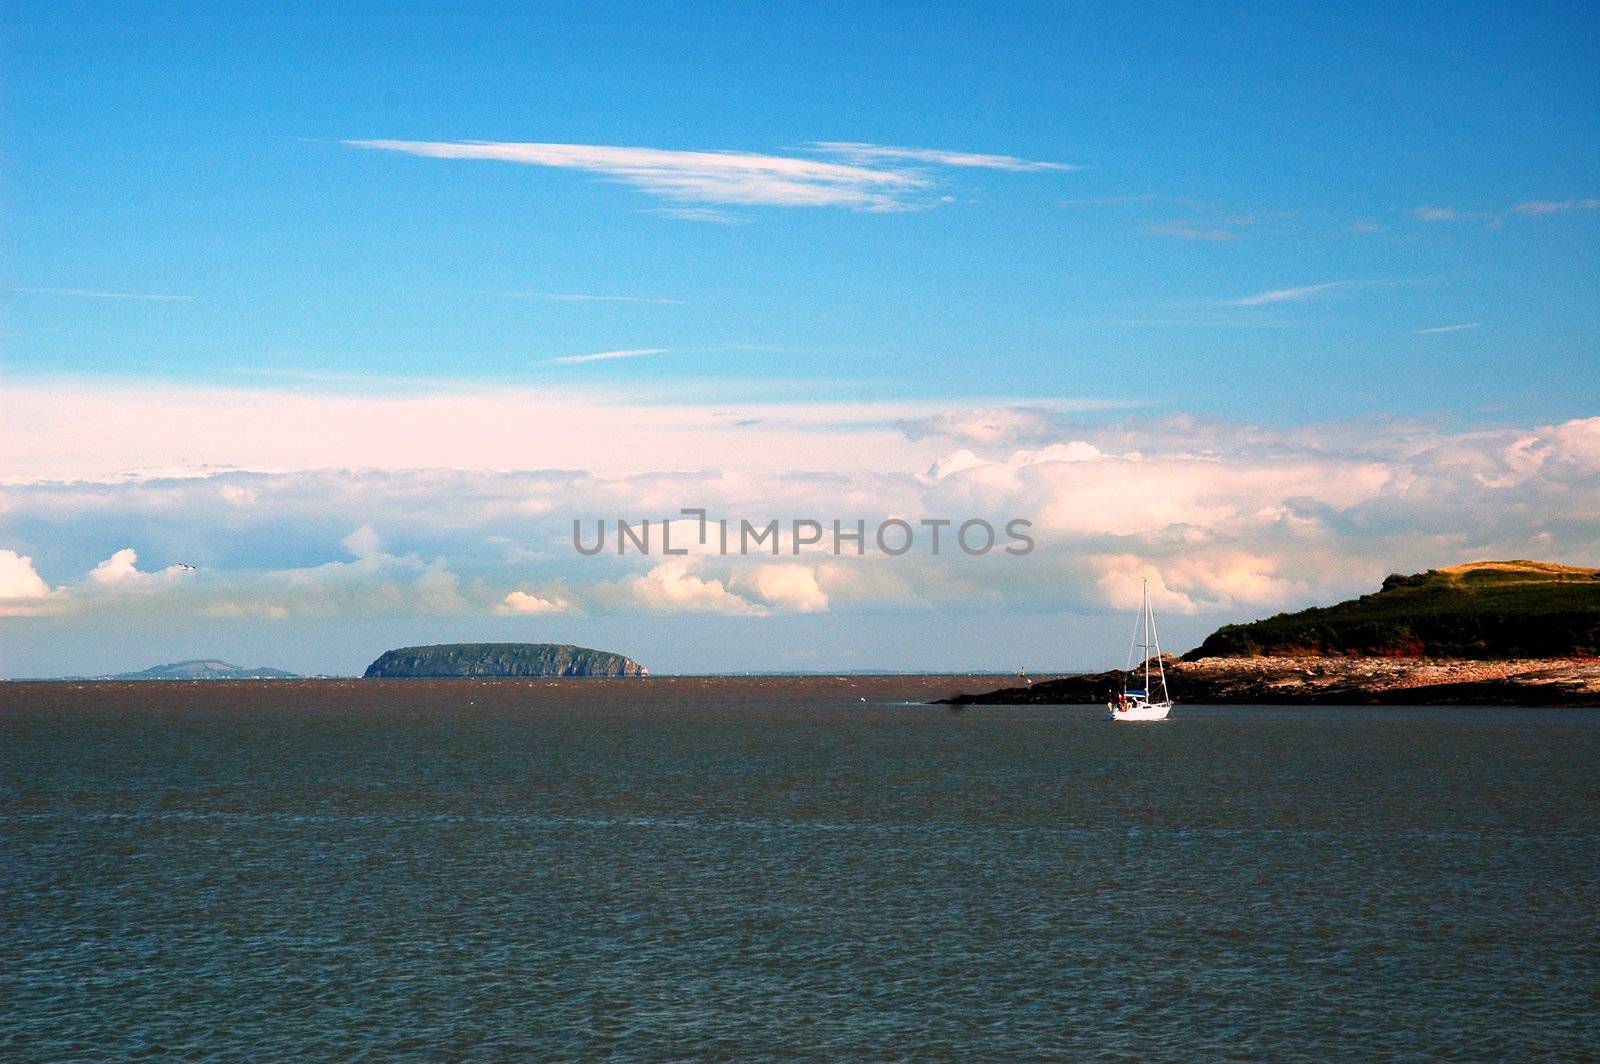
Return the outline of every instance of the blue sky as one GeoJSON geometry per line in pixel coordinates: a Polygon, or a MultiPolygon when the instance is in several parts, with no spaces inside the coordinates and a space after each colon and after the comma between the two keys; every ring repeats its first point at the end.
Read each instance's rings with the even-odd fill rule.
{"type": "MultiPolygon", "coordinates": [[[[795,471],[790,439],[702,437],[664,411],[790,407],[787,423],[822,422],[813,474],[914,476],[958,448],[1010,469],[1017,451],[1081,439],[1120,461],[1160,445],[1274,462],[1294,447],[1393,464],[1389,491],[1415,499],[1420,424],[1439,441],[1515,440],[1595,416],[1600,325],[1600,35],[1585,5],[1189,5],[1169,10],[950,5],[510,7],[473,12],[409,5],[356,14],[311,5],[22,5],[5,30],[3,360],[15,411],[0,543],[65,595],[91,564],[127,547],[164,565],[197,548],[142,518],[132,494],[45,514],[41,484],[176,474],[200,482],[222,470],[288,476],[326,468],[564,468],[640,476],[662,469],[795,471]],[[618,425],[661,425],[632,461],[526,430],[452,446],[481,415],[428,408],[418,433],[386,450],[340,435],[334,401],[499,393],[562,401],[613,396],[618,425]],[[1051,412],[1003,432],[914,428],[943,408],[1051,412]],[[133,429],[98,436],[64,412],[115,401],[133,429]],[[233,404],[266,422],[238,444],[199,412],[233,404]],[[155,436],[169,408],[196,411],[182,445],[155,436]],[[878,448],[879,465],[852,459],[851,446],[878,448]],[[1167,427],[1204,424],[1186,442],[1167,427]]],[[[395,517],[378,530],[399,556],[438,558],[499,588],[587,577],[570,559],[518,565],[484,555],[481,529],[445,533],[395,517]]],[[[325,500],[348,526],[288,560],[244,518],[202,533],[251,545],[210,575],[219,582],[348,558],[338,539],[369,519],[325,500]]],[[[1360,585],[1369,575],[1328,561],[1320,577],[1269,597],[1190,596],[1195,616],[1236,615],[1360,585]]],[[[11,623],[16,668],[46,669],[63,636],[93,627],[82,611],[11,623]]],[[[1343,526],[1345,558],[1387,549],[1375,569],[1440,548],[1372,518],[1364,534],[1343,526]]],[[[1160,568],[1166,524],[1061,548],[1077,559],[1136,556],[1160,568]]],[[[1542,543],[1494,534],[1450,548],[1586,553],[1592,529],[1542,543]]],[[[771,634],[730,619],[738,668],[764,660],[771,634]]],[[[1302,560],[1286,544],[1233,545],[1280,571],[1302,560]]],[[[659,653],[686,668],[719,665],[688,636],[659,653]]],[[[314,639],[286,633],[278,643],[305,668],[314,639]]],[[[750,489],[739,505],[778,508],[783,492],[750,489]]],[[[989,651],[1025,638],[1036,622],[1019,619],[989,651]]],[[[144,637],[128,655],[170,652],[144,637]]]]}

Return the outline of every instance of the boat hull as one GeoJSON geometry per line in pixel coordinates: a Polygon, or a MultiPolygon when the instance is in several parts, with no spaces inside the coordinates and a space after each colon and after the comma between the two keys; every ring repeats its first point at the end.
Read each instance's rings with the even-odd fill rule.
{"type": "Polygon", "coordinates": [[[1171,701],[1156,704],[1136,703],[1120,707],[1113,703],[1106,703],[1113,720],[1124,722],[1140,722],[1166,720],[1172,707],[1171,701]]]}

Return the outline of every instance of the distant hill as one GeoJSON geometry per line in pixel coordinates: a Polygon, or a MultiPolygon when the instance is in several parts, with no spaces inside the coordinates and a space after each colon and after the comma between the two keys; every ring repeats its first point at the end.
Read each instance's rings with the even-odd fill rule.
{"type": "Polygon", "coordinates": [[[1391,574],[1378,592],[1340,603],[1220,628],[1183,659],[1272,655],[1328,655],[1491,659],[1600,656],[1600,570],[1523,560],[1477,562],[1408,576],[1391,574]]]}
{"type": "Polygon", "coordinates": [[[472,643],[399,648],[385,652],[366,669],[365,678],[510,677],[615,677],[648,675],[647,670],[631,659],[619,654],[570,645],[539,643],[472,643]]]}
{"type": "Polygon", "coordinates": [[[275,679],[296,678],[296,674],[281,670],[266,667],[246,668],[215,659],[201,659],[154,666],[141,671],[114,675],[104,678],[118,680],[275,679]]]}

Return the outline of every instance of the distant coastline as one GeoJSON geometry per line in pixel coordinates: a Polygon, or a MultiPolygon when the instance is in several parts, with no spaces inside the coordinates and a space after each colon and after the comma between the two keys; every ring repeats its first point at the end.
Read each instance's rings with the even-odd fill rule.
{"type": "MultiPolygon", "coordinates": [[[[1353,600],[1220,628],[1181,659],[1163,658],[1174,699],[1187,704],[1600,706],[1600,570],[1534,561],[1481,561],[1385,579],[1380,590],[1353,600]]],[[[560,643],[460,643],[396,648],[380,654],[360,680],[419,681],[637,680],[650,670],[620,653],[560,643]]],[[[1041,675],[1007,686],[988,688],[1010,670],[923,671],[810,669],[676,674],[655,678],[685,682],[746,679],[810,690],[825,682],[876,679],[930,689],[923,697],[942,704],[1101,704],[1126,685],[1126,671],[1041,675]]],[[[7,681],[88,683],[306,680],[275,668],[247,669],[214,659],[197,659],[111,676],[7,681]]],[[[320,677],[309,682],[349,682],[343,677],[320,677]]]]}

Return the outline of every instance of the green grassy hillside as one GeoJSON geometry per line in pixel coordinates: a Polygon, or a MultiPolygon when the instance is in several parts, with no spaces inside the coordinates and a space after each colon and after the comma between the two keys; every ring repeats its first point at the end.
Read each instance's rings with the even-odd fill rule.
{"type": "Polygon", "coordinates": [[[1479,562],[1407,576],[1390,575],[1378,592],[1337,604],[1220,628],[1185,657],[1303,654],[1481,658],[1591,656],[1600,654],[1600,570],[1521,560],[1479,562]]]}

